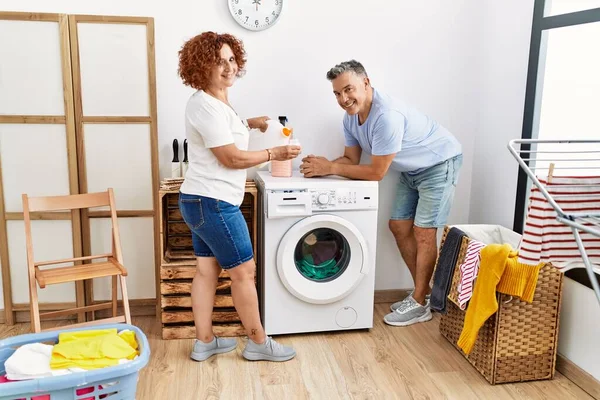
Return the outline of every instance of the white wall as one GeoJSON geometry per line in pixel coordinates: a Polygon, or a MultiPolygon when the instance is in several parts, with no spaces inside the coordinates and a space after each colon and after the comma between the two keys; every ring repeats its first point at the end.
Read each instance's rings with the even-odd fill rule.
{"type": "MultiPolygon", "coordinates": [[[[2,8],[7,11],[20,11],[141,16],[155,17],[159,145],[162,177],[170,174],[171,144],[173,137],[183,141],[184,133],[183,111],[188,97],[193,91],[182,85],[177,74],[177,52],[185,40],[205,30],[233,33],[243,39],[248,53],[247,75],[234,86],[229,97],[239,114],[246,116],[265,115],[287,115],[297,137],[301,140],[305,153],[320,153],[328,157],[340,156],[343,146],[343,139],[339,127],[343,112],[336,103],[324,74],[328,69],[339,61],[355,58],[364,63],[374,86],[406,100],[430,115],[455,133],[464,146],[465,161],[450,222],[464,222],[469,218],[471,170],[473,151],[473,138],[479,131],[476,118],[480,100],[478,91],[480,71],[481,6],[477,0],[430,0],[422,3],[403,1],[314,0],[286,1],[281,19],[274,27],[264,32],[252,33],[238,27],[229,15],[226,1],[179,1],[176,6],[156,1],[120,1],[84,2],[73,0],[32,0],[25,3],[20,0],[4,0],[2,8]]],[[[394,174],[382,182],[376,289],[411,288],[412,282],[386,227],[394,194],[394,174]]]]}
{"type": "Polygon", "coordinates": [[[512,229],[513,223],[517,181],[518,165],[506,147],[510,139],[521,138],[529,51],[534,0],[508,0],[503,2],[486,1],[483,19],[485,23],[481,33],[481,48],[477,55],[482,58],[482,78],[478,124],[474,148],[473,173],[469,220],[472,223],[484,223],[499,224],[512,229]]]}
{"type": "Polygon", "coordinates": [[[564,280],[560,324],[559,342],[558,349],[559,353],[600,381],[600,350],[597,345],[598,335],[600,331],[600,309],[597,298],[592,290],[573,280],[566,278],[564,280]]]}

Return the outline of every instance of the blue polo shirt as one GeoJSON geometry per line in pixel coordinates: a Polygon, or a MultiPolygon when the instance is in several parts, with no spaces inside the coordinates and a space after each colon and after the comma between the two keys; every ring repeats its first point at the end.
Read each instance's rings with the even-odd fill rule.
{"type": "Polygon", "coordinates": [[[385,155],[396,154],[390,168],[402,172],[415,173],[463,153],[461,145],[455,137],[445,128],[428,116],[385,94],[373,89],[373,103],[366,121],[360,126],[357,115],[350,115],[346,113],[343,120],[343,127],[345,138],[345,145],[349,147],[360,146],[363,151],[371,155],[385,155]]]}

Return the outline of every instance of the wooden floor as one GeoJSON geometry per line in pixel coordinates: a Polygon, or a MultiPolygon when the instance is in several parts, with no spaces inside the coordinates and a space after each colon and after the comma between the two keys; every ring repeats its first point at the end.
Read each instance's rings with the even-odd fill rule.
{"type": "MultiPolygon", "coordinates": [[[[245,339],[240,338],[237,351],[215,356],[200,364],[189,359],[192,340],[161,340],[160,326],[153,317],[135,318],[133,323],[145,331],[151,344],[151,361],[141,372],[136,399],[165,399],[174,400],[197,399],[327,399],[544,399],[592,399],[588,395],[557,372],[555,380],[491,386],[438,332],[438,320],[403,328],[386,326],[381,320],[388,311],[389,304],[376,304],[375,325],[372,330],[326,334],[293,335],[278,338],[282,343],[294,346],[298,357],[286,363],[246,362],[241,355],[245,339]]],[[[27,323],[10,327],[0,324],[0,338],[23,333],[30,329],[27,323]]]]}

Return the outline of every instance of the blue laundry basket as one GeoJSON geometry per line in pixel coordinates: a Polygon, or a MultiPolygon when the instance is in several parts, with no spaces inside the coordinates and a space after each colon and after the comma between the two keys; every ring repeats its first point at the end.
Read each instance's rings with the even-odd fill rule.
{"type": "Polygon", "coordinates": [[[18,346],[36,342],[57,343],[59,334],[63,332],[116,328],[118,332],[127,329],[134,331],[135,333],[140,353],[137,358],[127,363],[115,366],[58,376],[16,382],[0,383],[0,400],[29,399],[33,397],[47,395],[51,400],[114,399],[135,399],[139,371],[148,363],[150,356],[150,349],[148,341],[144,333],[137,327],[126,324],[110,324],[51,331],[34,334],[27,334],[0,340],[0,374],[5,375],[5,362],[15,351],[18,346]]]}

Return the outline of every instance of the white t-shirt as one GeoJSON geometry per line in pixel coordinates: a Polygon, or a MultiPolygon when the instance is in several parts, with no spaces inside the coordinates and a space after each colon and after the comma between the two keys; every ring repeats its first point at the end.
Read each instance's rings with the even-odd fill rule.
{"type": "Polygon", "coordinates": [[[240,205],[243,200],[247,173],[245,169],[230,169],[221,164],[209,148],[217,147],[233,143],[241,150],[248,150],[249,131],[232,108],[221,101],[207,94],[203,91],[198,91],[192,95],[188,101],[185,113],[186,123],[186,136],[188,143],[188,154],[189,166],[180,190],[183,193],[203,196],[225,201],[234,205],[240,205]]]}

